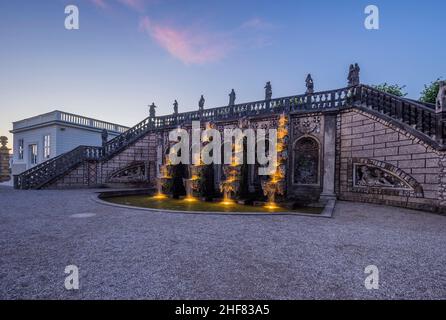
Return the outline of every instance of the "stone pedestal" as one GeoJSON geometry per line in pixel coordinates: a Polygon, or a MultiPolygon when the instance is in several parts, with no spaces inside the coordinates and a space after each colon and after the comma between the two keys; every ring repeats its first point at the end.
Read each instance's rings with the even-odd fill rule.
{"type": "Polygon", "coordinates": [[[323,173],[323,188],[322,192],[320,196],[320,201],[324,203],[328,202],[330,200],[336,200],[335,187],[335,180],[336,138],[336,114],[328,114],[325,116],[324,145],[323,152],[324,150],[323,161],[324,168],[323,173]]]}
{"type": "Polygon", "coordinates": [[[3,136],[0,139],[1,146],[0,147],[0,182],[10,181],[10,173],[9,162],[10,158],[9,154],[9,150],[6,146],[6,145],[8,141],[7,137],[3,136]]]}

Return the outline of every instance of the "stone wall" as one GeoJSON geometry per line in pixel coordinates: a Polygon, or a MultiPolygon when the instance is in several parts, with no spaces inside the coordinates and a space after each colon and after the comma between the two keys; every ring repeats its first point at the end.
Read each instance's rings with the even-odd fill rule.
{"type": "Polygon", "coordinates": [[[123,184],[151,186],[154,185],[154,179],[156,175],[156,135],[152,133],[143,137],[127,148],[102,163],[89,161],[81,164],[62,177],[58,179],[46,187],[51,189],[58,188],[78,188],[108,186],[119,186],[123,184]],[[136,174],[132,169],[136,167],[142,167],[136,174]]]}
{"type": "Polygon", "coordinates": [[[337,141],[338,159],[337,169],[338,183],[337,190],[339,198],[343,200],[361,201],[408,207],[411,208],[435,211],[440,204],[440,198],[445,196],[444,188],[441,184],[445,178],[444,159],[444,154],[435,150],[411,134],[409,130],[402,130],[387,122],[366,112],[355,109],[342,110],[338,116],[337,131],[338,137],[337,141]]]}
{"type": "MultiPolygon", "coordinates": [[[[446,154],[436,150],[415,136],[412,128],[402,129],[387,121],[383,117],[373,115],[364,110],[350,108],[342,110],[337,113],[310,113],[303,115],[295,115],[291,117],[288,171],[288,197],[299,200],[311,194],[314,199],[335,192],[338,199],[391,205],[433,211],[446,207],[446,154]],[[311,138],[317,141],[319,157],[318,177],[314,183],[302,183],[294,181],[296,156],[299,151],[294,148],[301,138],[311,138]],[[331,130],[327,130],[327,119],[333,119],[329,122],[331,130]],[[327,148],[332,145],[336,147],[330,153],[327,148]]],[[[48,187],[53,188],[94,187],[105,185],[112,186],[154,186],[158,162],[160,162],[168,144],[166,133],[149,133],[111,158],[102,162],[84,162],[48,187]]],[[[256,128],[264,128],[277,126],[273,117],[252,120],[250,126],[256,128]]],[[[219,128],[225,123],[218,123],[219,128]]]]}

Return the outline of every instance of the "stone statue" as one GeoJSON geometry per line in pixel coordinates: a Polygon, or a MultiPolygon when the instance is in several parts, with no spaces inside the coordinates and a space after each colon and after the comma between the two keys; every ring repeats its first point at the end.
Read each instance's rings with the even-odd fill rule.
{"type": "Polygon", "coordinates": [[[308,74],[306,80],[306,85],[307,89],[306,93],[309,94],[313,94],[314,92],[314,82],[311,76],[311,74],[308,74]]]}
{"type": "Polygon", "coordinates": [[[235,91],[234,90],[233,88],[229,95],[229,106],[231,106],[235,105],[236,95],[235,91]]]}
{"type": "Polygon", "coordinates": [[[360,71],[360,67],[359,67],[358,63],[353,64],[350,65],[348,77],[348,85],[351,86],[359,85],[360,83],[360,79],[359,75],[360,71]]]}
{"type": "Polygon", "coordinates": [[[9,149],[6,147],[8,140],[6,136],[1,136],[0,139],[1,146],[0,149],[0,182],[2,182],[9,181],[11,177],[10,177],[9,156],[9,149]]]}
{"type": "Polygon", "coordinates": [[[0,143],[2,147],[6,147],[7,141],[8,143],[8,138],[5,136],[1,136],[0,139],[0,143]]]}
{"type": "Polygon", "coordinates": [[[446,111],[446,81],[440,81],[439,84],[439,89],[438,94],[436,100],[436,111],[439,112],[446,111]]]}
{"type": "Polygon", "coordinates": [[[178,103],[176,99],[173,104],[174,109],[174,113],[172,114],[177,115],[178,113],[178,103]]]}
{"type": "Polygon", "coordinates": [[[268,81],[265,86],[265,100],[269,101],[270,99],[271,101],[272,95],[272,87],[270,81],[268,81]]]}
{"type": "Polygon", "coordinates": [[[354,80],[356,85],[359,85],[360,83],[360,68],[358,64],[359,63],[355,63],[355,65],[354,70],[355,68],[354,77],[355,75],[354,80]]]}
{"type": "Polygon", "coordinates": [[[149,107],[149,114],[150,118],[155,118],[156,114],[156,108],[157,108],[155,104],[153,102],[149,107]]]}
{"type": "Polygon", "coordinates": [[[347,76],[348,82],[348,84],[351,85],[352,83],[353,74],[354,70],[354,66],[352,63],[349,68],[348,77],[347,76]]]}
{"type": "Polygon", "coordinates": [[[204,109],[205,100],[203,95],[201,95],[201,97],[199,101],[199,111],[203,111],[204,109]]]}
{"type": "Polygon", "coordinates": [[[102,145],[103,146],[105,146],[106,142],[107,144],[108,138],[108,131],[105,129],[103,129],[101,133],[102,145]]]}

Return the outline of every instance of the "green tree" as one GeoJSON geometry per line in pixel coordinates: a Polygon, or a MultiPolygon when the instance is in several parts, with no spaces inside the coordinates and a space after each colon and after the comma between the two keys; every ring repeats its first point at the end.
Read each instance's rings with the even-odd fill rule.
{"type": "Polygon", "coordinates": [[[384,83],[377,85],[373,85],[374,88],[387,93],[395,95],[399,97],[403,97],[407,96],[407,93],[403,90],[407,87],[404,85],[405,86],[400,86],[396,84],[393,84],[384,83]]]}
{"type": "Polygon", "coordinates": [[[441,78],[436,79],[438,80],[433,81],[428,85],[423,86],[425,87],[423,91],[421,93],[420,101],[426,103],[430,103],[435,104],[439,89],[439,84],[441,80],[441,78]]]}

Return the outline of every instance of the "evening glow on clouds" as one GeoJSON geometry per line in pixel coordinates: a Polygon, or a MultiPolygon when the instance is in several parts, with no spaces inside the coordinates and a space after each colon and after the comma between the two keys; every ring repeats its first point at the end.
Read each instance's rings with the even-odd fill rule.
{"type": "Polygon", "coordinates": [[[217,61],[223,58],[230,52],[231,48],[230,42],[225,36],[214,34],[208,34],[197,29],[184,29],[176,27],[153,23],[147,16],[142,18],[140,23],[141,29],[145,32],[172,56],[180,60],[186,64],[200,64],[217,61]]]}
{"type": "MultiPolygon", "coordinates": [[[[147,34],[160,47],[172,56],[187,65],[198,64],[198,65],[220,61],[236,48],[238,34],[243,31],[249,30],[255,32],[273,30],[274,28],[273,24],[256,17],[248,19],[239,26],[224,32],[212,32],[205,26],[181,26],[170,23],[163,23],[154,21],[149,16],[145,15],[139,20],[139,30],[147,34]]],[[[140,13],[144,12],[145,6],[156,3],[156,0],[117,0],[113,1],[101,0],[89,0],[100,9],[111,9],[113,5],[121,4],[140,13]]],[[[245,42],[249,45],[255,47],[260,47],[272,44],[267,37],[253,34],[248,38],[245,42]]]]}
{"type": "Polygon", "coordinates": [[[437,78],[446,76],[446,65],[444,61],[445,43],[438,40],[444,38],[444,17],[446,2],[437,0],[405,1],[403,7],[399,1],[373,0],[380,10],[380,31],[371,31],[364,29],[364,8],[369,2],[354,0],[335,1],[319,0],[306,1],[284,0],[274,2],[269,0],[51,0],[24,1],[0,1],[0,104],[3,112],[0,118],[0,135],[6,135],[12,141],[9,131],[14,121],[49,112],[57,109],[128,126],[132,126],[148,116],[148,105],[155,101],[158,116],[173,112],[172,102],[177,99],[180,112],[197,110],[199,97],[203,94],[206,100],[205,109],[227,105],[229,92],[235,88],[238,103],[263,99],[265,82],[271,81],[273,88],[273,98],[305,93],[305,79],[308,73],[312,73],[316,91],[345,87],[349,64],[357,62],[361,67],[361,82],[371,85],[386,82],[406,86],[410,98],[418,99],[424,85],[437,78]],[[65,8],[69,3],[79,8],[80,30],[67,30],[64,24],[66,17],[65,8]]]}
{"type": "MultiPolygon", "coordinates": [[[[145,5],[148,1],[140,0],[116,0],[113,2],[118,2],[129,7],[139,11],[143,10],[145,5]]],[[[107,0],[90,0],[92,3],[99,7],[103,9],[110,7],[113,1],[107,0]]]]}

